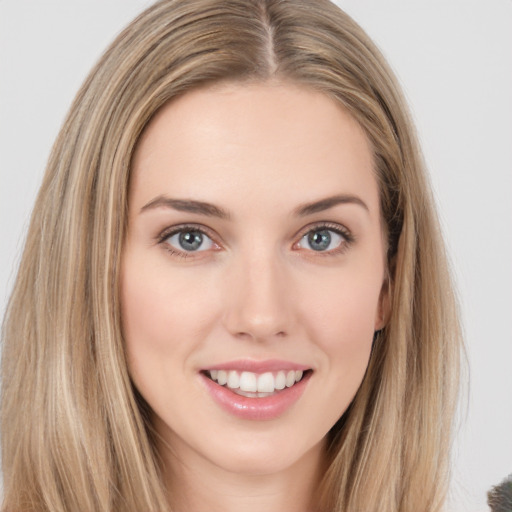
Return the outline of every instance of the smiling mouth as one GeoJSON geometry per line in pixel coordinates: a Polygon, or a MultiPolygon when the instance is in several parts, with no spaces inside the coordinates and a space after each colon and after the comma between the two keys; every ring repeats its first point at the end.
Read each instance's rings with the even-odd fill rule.
{"type": "Polygon", "coordinates": [[[203,374],[220,386],[227,388],[234,393],[241,396],[252,398],[262,398],[274,395],[287,388],[291,388],[309,374],[313,370],[283,370],[271,372],[257,373],[247,371],[227,370],[204,370],[203,374]]]}

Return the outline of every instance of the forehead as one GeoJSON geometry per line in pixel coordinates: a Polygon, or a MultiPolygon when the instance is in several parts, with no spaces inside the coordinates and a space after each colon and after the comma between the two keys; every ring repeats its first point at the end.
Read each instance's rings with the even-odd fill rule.
{"type": "Polygon", "coordinates": [[[373,171],[373,160],[370,146],[362,128],[343,108],[326,95],[305,87],[280,83],[250,84],[230,83],[194,90],[171,102],[161,109],[149,124],[140,140],[134,156],[132,171],[132,200],[150,200],[152,196],[167,194],[190,196],[208,201],[215,199],[235,201],[237,197],[247,201],[279,200],[280,204],[307,201],[316,196],[330,195],[334,192],[366,194],[370,206],[378,208],[378,193],[373,171]]]}

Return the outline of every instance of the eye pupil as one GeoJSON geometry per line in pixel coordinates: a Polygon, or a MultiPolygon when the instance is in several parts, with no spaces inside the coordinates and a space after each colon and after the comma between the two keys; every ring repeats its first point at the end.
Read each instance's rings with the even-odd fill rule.
{"type": "Polygon", "coordinates": [[[308,234],[308,242],[311,248],[316,251],[322,251],[328,248],[331,242],[331,235],[329,230],[321,230],[319,231],[314,231],[308,234]]]}
{"type": "Polygon", "coordinates": [[[189,231],[180,233],[179,238],[179,243],[181,247],[185,250],[189,251],[193,251],[197,250],[201,246],[203,241],[203,236],[201,232],[195,231],[189,231]]]}

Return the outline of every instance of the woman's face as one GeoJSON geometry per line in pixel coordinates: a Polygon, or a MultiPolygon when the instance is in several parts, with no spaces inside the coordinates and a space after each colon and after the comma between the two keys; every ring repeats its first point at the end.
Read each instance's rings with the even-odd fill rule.
{"type": "Polygon", "coordinates": [[[198,463],[237,472],[267,474],[285,470],[323,451],[325,436],[351,402],[366,372],[374,331],[382,326],[386,311],[384,238],[370,147],[360,126],[343,110],[323,94],[288,84],[225,84],[190,92],[163,108],[147,127],[135,153],[129,201],[129,225],[123,253],[121,298],[124,336],[132,381],[152,409],[155,428],[175,458],[186,464],[198,463]]]}

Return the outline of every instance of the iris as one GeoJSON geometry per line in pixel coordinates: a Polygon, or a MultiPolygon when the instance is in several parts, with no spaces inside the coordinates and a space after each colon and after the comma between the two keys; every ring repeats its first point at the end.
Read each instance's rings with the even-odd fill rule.
{"type": "Polygon", "coordinates": [[[183,232],[179,234],[179,243],[182,248],[187,251],[195,251],[200,248],[203,242],[203,236],[201,232],[197,231],[186,231],[188,232],[183,232]]]}
{"type": "Polygon", "coordinates": [[[319,231],[313,231],[308,234],[307,238],[309,245],[313,250],[318,251],[323,251],[329,248],[331,241],[331,234],[329,230],[323,230],[319,231]]]}

